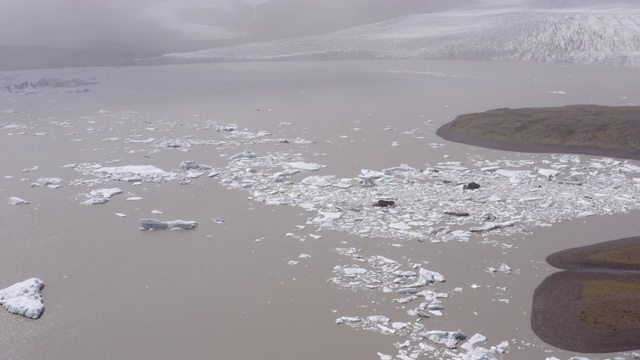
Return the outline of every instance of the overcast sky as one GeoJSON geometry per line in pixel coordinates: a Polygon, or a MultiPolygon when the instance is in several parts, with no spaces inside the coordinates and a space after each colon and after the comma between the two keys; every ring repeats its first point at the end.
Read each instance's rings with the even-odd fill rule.
{"type": "Polygon", "coordinates": [[[167,1],[165,0],[0,0],[0,44],[8,44],[51,45],[56,46],[70,44],[85,39],[102,38],[106,40],[125,39],[127,35],[131,35],[135,38],[141,27],[136,15],[142,8],[167,1]]]}
{"type": "MultiPolygon", "coordinates": [[[[143,40],[159,28],[142,19],[139,15],[142,9],[155,5],[168,2],[167,0],[0,0],[0,45],[32,45],[73,46],[84,40],[97,40],[114,42],[134,42],[143,40]]],[[[270,8],[281,10],[282,14],[276,15],[271,10],[266,24],[262,23],[258,31],[262,33],[269,30],[271,23],[274,28],[286,26],[290,23],[294,26],[302,27],[307,18],[300,19],[296,22],[290,18],[294,16],[300,17],[294,8],[304,9],[303,3],[314,3],[310,8],[326,19],[327,23],[334,19],[341,21],[335,25],[348,24],[351,16],[357,21],[358,12],[365,13],[362,20],[384,18],[386,14],[407,10],[412,7],[423,10],[432,7],[436,9],[474,0],[269,0],[270,8]],[[287,13],[286,8],[293,8],[291,15],[287,13]],[[320,7],[326,4],[326,14],[320,7]],[[373,6],[366,6],[368,1],[373,6]]],[[[218,1],[250,4],[262,2],[262,0],[177,0],[184,3],[214,3],[218,1]]],[[[227,22],[224,15],[217,14],[218,19],[227,22]]],[[[321,18],[312,20],[320,24],[326,21],[321,18]]],[[[203,17],[212,13],[202,12],[203,17]]],[[[233,16],[229,14],[228,18],[232,20],[233,16]]]]}

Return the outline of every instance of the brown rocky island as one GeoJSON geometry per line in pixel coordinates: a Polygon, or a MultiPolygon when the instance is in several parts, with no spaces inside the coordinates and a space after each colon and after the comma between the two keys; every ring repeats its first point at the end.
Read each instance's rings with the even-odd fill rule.
{"type": "Polygon", "coordinates": [[[571,105],[562,107],[531,108],[511,109],[506,108],[491,110],[486,112],[460,115],[455,119],[439,128],[436,133],[446,140],[500,150],[531,152],[544,152],[571,153],[634,159],[640,159],[640,106],[623,106],[617,107],[594,105],[571,105]]]}
{"type": "Polygon", "coordinates": [[[634,350],[640,349],[640,237],[633,237],[565,250],[551,255],[546,260],[553,266],[568,270],[552,274],[534,292],[531,324],[534,331],[543,341],[563,349],[579,352],[601,353],[634,350]]]}

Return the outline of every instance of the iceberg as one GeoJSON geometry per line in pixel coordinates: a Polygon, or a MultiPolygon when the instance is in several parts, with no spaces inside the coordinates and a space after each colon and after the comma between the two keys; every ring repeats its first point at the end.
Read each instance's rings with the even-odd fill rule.
{"type": "Polygon", "coordinates": [[[29,202],[21,198],[17,197],[10,197],[9,200],[8,204],[11,205],[22,205],[29,204],[29,202]]]}
{"type": "Polygon", "coordinates": [[[103,204],[109,201],[112,196],[123,192],[123,190],[119,188],[103,188],[105,189],[100,189],[92,190],[88,195],[87,193],[88,199],[80,203],[83,205],[90,205],[103,204]]]}
{"type": "Polygon", "coordinates": [[[197,228],[198,224],[196,221],[186,221],[182,220],[166,221],[161,221],[154,219],[141,219],[140,222],[141,226],[140,230],[193,230],[197,228]]]}
{"type": "Polygon", "coordinates": [[[21,282],[17,283],[4,289],[0,290],[0,303],[5,309],[11,313],[21,315],[29,318],[36,319],[40,317],[44,309],[41,294],[41,290],[44,286],[43,281],[37,278],[31,278],[21,282]]]}

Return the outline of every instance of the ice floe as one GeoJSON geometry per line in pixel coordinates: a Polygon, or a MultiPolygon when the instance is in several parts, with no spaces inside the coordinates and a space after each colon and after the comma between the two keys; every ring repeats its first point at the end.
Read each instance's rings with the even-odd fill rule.
{"type": "Polygon", "coordinates": [[[31,184],[32,187],[39,187],[58,188],[62,187],[62,181],[64,181],[60,178],[48,177],[50,178],[41,178],[37,179],[34,183],[31,184]]]}
{"type": "Polygon", "coordinates": [[[11,313],[21,315],[30,318],[36,319],[40,317],[44,309],[44,306],[42,301],[41,290],[44,286],[43,281],[37,278],[31,278],[21,282],[17,283],[6,288],[0,290],[0,303],[5,309],[11,313]]]}
{"type": "Polygon", "coordinates": [[[29,202],[21,198],[17,197],[10,197],[8,203],[10,205],[24,205],[29,204],[29,202]]]}
{"type": "Polygon", "coordinates": [[[140,220],[140,229],[143,230],[193,230],[198,227],[198,223],[195,221],[173,220],[174,221],[162,221],[154,219],[149,219],[145,218],[140,220]]]}
{"type": "Polygon", "coordinates": [[[123,193],[123,190],[119,188],[105,188],[92,190],[87,194],[83,194],[87,199],[80,204],[84,205],[94,205],[103,204],[109,201],[112,196],[123,193]]]}

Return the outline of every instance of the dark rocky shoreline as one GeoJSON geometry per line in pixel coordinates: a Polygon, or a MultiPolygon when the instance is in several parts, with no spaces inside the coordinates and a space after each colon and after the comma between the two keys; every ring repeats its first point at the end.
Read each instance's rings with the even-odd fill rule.
{"type": "Polygon", "coordinates": [[[526,152],[555,153],[572,153],[640,160],[640,106],[621,106],[617,107],[594,105],[571,105],[560,107],[508,109],[508,108],[491,110],[486,112],[461,115],[438,129],[436,134],[446,140],[500,150],[526,152]]]}
{"type": "Polygon", "coordinates": [[[635,350],[640,348],[640,259],[637,255],[640,248],[640,237],[630,237],[561,251],[548,256],[547,261],[553,266],[568,270],[555,273],[546,278],[534,292],[531,322],[532,329],[543,341],[560,348],[577,352],[600,353],[635,350]]]}

